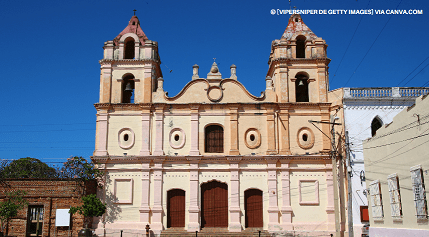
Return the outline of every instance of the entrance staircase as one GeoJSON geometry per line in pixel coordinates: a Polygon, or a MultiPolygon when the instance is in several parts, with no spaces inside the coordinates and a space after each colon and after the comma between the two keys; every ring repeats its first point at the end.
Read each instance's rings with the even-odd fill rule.
{"type": "Polygon", "coordinates": [[[262,237],[268,237],[272,235],[267,231],[265,230],[262,230],[262,228],[249,228],[240,232],[230,232],[229,233],[228,228],[204,228],[200,231],[198,233],[192,232],[188,232],[182,228],[169,228],[161,232],[161,237],[183,236],[184,237],[209,237],[228,236],[228,237],[232,236],[255,237],[261,236],[262,237]],[[260,235],[259,231],[261,231],[260,235]]]}

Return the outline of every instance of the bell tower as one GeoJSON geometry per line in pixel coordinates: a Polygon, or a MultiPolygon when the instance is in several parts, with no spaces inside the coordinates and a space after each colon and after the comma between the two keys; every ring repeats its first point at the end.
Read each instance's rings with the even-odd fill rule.
{"type": "MultiPolygon", "coordinates": [[[[104,43],[104,57],[99,61],[101,66],[100,81],[100,94],[99,101],[95,106],[97,113],[96,143],[94,156],[99,158],[108,156],[112,151],[108,149],[113,147],[111,144],[118,141],[114,139],[120,135],[123,142],[128,144],[121,147],[131,147],[128,143],[134,144],[134,134],[129,127],[135,126],[136,113],[144,117],[145,124],[148,128],[150,109],[150,105],[152,102],[152,95],[158,86],[158,78],[162,78],[162,73],[160,67],[161,62],[158,52],[158,46],[157,42],[149,40],[141,28],[139,19],[134,15],[130,20],[127,27],[118,35],[112,40],[104,43]],[[114,116],[117,113],[122,113],[133,114],[133,116],[114,116]],[[117,121],[119,117],[126,118],[125,121],[117,121]],[[118,127],[122,128],[118,134],[118,127]]],[[[142,154],[148,154],[148,144],[142,154]]]]}
{"type": "Polygon", "coordinates": [[[127,27],[117,36],[111,41],[104,42],[104,57],[100,62],[101,66],[100,89],[100,94],[99,103],[148,103],[152,102],[152,92],[156,90],[157,86],[157,79],[163,76],[160,67],[161,62],[158,52],[158,46],[157,42],[149,40],[141,28],[139,19],[134,15],[130,20],[127,27]]]}
{"type": "Polygon", "coordinates": [[[295,14],[290,17],[287,27],[280,40],[275,40],[272,42],[271,51],[268,63],[269,67],[267,75],[272,78],[274,85],[274,89],[277,96],[277,102],[283,103],[294,102],[301,102],[322,103],[327,102],[327,95],[329,82],[328,78],[328,65],[330,61],[326,54],[327,43],[322,39],[316,36],[303,21],[299,14],[295,14]]]}

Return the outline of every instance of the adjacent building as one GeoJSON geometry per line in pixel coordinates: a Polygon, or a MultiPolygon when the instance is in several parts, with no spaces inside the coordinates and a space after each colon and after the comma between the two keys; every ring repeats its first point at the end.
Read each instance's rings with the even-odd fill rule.
{"type": "Polygon", "coordinates": [[[164,90],[163,83],[175,83],[170,79],[163,80],[157,42],[150,40],[144,33],[136,16],[132,17],[127,27],[114,39],[104,44],[104,56],[101,61],[100,92],[99,103],[95,104],[97,112],[96,147],[92,158],[105,173],[106,184],[99,195],[108,207],[107,214],[94,223],[97,234],[109,236],[118,235],[122,230],[128,236],[142,236],[147,224],[155,236],[173,228],[186,232],[205,231],[213,227],[226,232],[238,232],[258,229],[274,233],[285,233],[327,235],[344,231],[344,201],[343,192],[338,192],[339,197],[336,203],[333,196],[337,189],[333,176],[338,166],[331,160],[330,117],[337,112],[341,104],[332,104],[328,99],[328,65],[330,61],[326,54],[327,43],[321,38],[316,36],[304,23],[300,15],[292,15],[281,38],[272,42],[266,78],[252,78],[252,80],[265,80],[266,86],[260,96],[250,94],[238,79],[239,71],[235,65],[230,66],[230,72],[221,72],[214,62],[209,72],[200,72],[197,64],[193,66],[190,80],[177,95],[169,97],[164,90]],[[314,127],[308,120],[325,122],[314,127]]]}
{"type": "Polygon", "coordinates": [[[363,142],[363,152],[365,159],[365,177],[369,189],[368,198],[370,225],[370,236],[429,236],[429,231],[425,180],[428,180],[429,155],[428,150],[429,136],[429,101],[427,94],[416,99],[415,104],[403,110],[393,118],[393,122],[381,126],[372,137],[363,142]]]}
{"type": "Polygon", "coordinates": [[[28,205],[18,211],[18,215],[10,219],[6,225],[5,236],[15,236],[19,237],[36,236],[44,237],[55,236],[76,236],[78,232],[88,224],[91,228],[91,220],[87,220],[86,224],[84,218],[81,214],[75,214],[71,216],[68,212],[70,208],[82,205],[81,198],[83,196],[96,193],[97,185],[95,181],[83,181],[60,179],[3,179],[0,191],[0,201],[4,201],[7,197],[8,193],[19,190],[25,192],[24,198],[28,205]]]}
{"type": "Polygon", "coordinates": [[[361,236],[363,225],[369,223],[368,215],[367,190],[367,186],[365,180],[364,153],[363,152],[362,141],[376,135],[378,129],[392,122],[393,118],[404,109],[414,104],[416,97],[429,93],[429,88],[398,87],[388,88],[373,88],[341,88],[343,96],[343,101],[345,128],[349,135],[352,178],[352,192],[353,214],[354,232],[355,236],[361,236]]]}

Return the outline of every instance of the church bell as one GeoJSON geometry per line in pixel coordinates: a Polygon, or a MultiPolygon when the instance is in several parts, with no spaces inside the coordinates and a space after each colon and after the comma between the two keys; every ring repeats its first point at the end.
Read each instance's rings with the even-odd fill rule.
{"type": "Polygon", "coordinates": [[[126,84],[125,91],[133,91],[133,86],[132,88],[131,82],[129,82],[126,84]]]}

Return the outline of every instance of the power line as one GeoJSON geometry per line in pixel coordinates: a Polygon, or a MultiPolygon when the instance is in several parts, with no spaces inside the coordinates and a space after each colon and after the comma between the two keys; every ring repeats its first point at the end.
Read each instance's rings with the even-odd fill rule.
{"type": "MultiPolygon", "coordinates": [[[[383,27],[379,33],[376,38],[373,42],[370,47],[367,51],[366,53],[350,77],[345,84],[345,87],[351,79],[366,57],[374,45],[385,28],[391,19],[393,15],[391,15],[388,20],[383,27]]],[[[401,4],[402,0],[401,0],[397,6],[396,8],[397,10],[400,4],[401,4]]]]}
{"type": "Polygon", "coordinates": [[[402,80],[396,85],[399,86],[400,84],[401,83],[405,80],[418,68],[428,59],[429,59],[429,56],[425,59],[414,69],[402,80]]]}
{"type": "MultiPolygon", "coordinates": [[[[348,45],[341,59],[337,68],[331,81],[332,82],[336,75],[337,71],[338,71],[345,56],[349,48],[356,33],[362,21],[364,15],[362,15],[358,24],[353,34],[351,39],[350,40],[348,45]]],[[[368,7],[370,3],[370,1],[369,1],[365,9],[368,9],[368,7]]]]}

